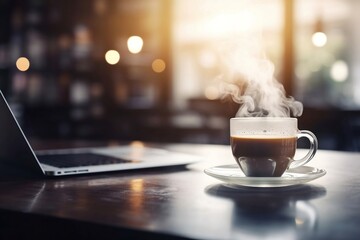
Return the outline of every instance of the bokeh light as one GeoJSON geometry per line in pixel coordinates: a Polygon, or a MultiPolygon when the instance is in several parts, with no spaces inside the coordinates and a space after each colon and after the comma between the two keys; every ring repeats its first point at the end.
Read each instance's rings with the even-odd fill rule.
{"type": "Polygon", "coordinates": [[[325,33],[321,32],[315,32],[312,36],[312,43],[317,47],[322,47],[326,45],[327,41],[327,35],[325,33]]]}
{"type": "Polygon", "coordinates": [[[29,69],[30,65],[30,61],[25,57],[21,57],[17,59],[16,64],[17,69],[21,71],[27,71],[29,69]]]}
{"type": "Polygon", "coordinates": [[[155,59],[152,63],[152,68],[154,72],[159,73],[163,72],[165,70],[166,66],[166,64],[164,60],[160,59],[155,59]]]}
{"type": "Polygon", "coordinates": [[[132,54],[136,54],[140,52],[141,52],[143,45],[143,39],[141,37],[137,36],[132,36],[128,38],[127,44],[129,52],[134,53],[132,54]]]}
{"type": "Polygon", "coordinates": [[[348,66],[346,62],[342,60],[337,60],[332,66],[330,71],[330,75],[333,80],[337,82],[343,82],[348,78],[349,72],[348,66]]]}
{"type": "Polygon", "coordinates": [[[107,51],[105,55],[105,59],[108,64],[113,65],[118,63],[120,59],[120,53],[115,50],[111,50],[107,51]]]}
{"type": "Polygon", "coordinates": [[[204,94],[207,99],[211,100],[215,100],[219,98],[220,94],[219,89],[213,86],[207,86],[209,87],[205,88],[204,94]]]}

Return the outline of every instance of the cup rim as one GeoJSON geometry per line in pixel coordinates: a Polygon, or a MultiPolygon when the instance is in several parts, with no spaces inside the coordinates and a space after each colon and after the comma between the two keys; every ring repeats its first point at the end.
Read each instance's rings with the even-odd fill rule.
{"type": "Polygon", "coordinates": [[[235,120],[244,121],[277,121],[297,121],[297,118],[293,117],[233,117],[229,119],[233,121],[235,120]]]}

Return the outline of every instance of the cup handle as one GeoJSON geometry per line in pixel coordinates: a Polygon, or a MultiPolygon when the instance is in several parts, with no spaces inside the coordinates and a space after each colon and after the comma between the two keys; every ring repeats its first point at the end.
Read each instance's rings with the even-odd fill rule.
{"type": "Polygon", "coordinates": [[[303,165],[309,162],[314,156],[318,148],[318,141],[315,135],[310,131],[304,130],[300,130],[297,135],[297,137],[298,139],[304,137],[305,137],[309,140],[310,144],[310,148],[308,153],[303,158],[296,160],[294,159],[290,165],[289,168],[295,168],[303,165]]]}

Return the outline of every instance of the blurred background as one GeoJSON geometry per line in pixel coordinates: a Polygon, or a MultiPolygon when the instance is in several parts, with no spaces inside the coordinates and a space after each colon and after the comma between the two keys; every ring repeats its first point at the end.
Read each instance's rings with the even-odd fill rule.
{"type": "Polygon", "coordinates": [[[226,0],[67,0],[0,0],[0,88],[8,100],[26,134],[32,139],[65,139],[105,140],[204,143],[229,144],[229,118],[235,116],[239,106],[230,100],[222,97],[219,83],[222,72],[219,61],[219,44],[239,34],[244,36],[254,28],[261,25],[264,48],[269,59],[274,63],[276,78],[283,84],[288,95],[293,96],[304,104],[304,113],[299,119],[299,128],[311,130],[318,136],[320,148],[353,151],[358,151],[360,146],[360,31],[356,28],[360,20],[360,0],[269,0],[263,1],[226,0]]]}

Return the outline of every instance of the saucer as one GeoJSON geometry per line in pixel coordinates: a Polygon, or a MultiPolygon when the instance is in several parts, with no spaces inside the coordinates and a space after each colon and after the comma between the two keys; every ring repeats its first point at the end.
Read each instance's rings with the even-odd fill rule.
{"type": "Polygon", "coordinates": [[[325,175],[326,171],[323,169],[318,169],[313,167],[307,166],[302,166],[295,168],[287,170],[281,177],[246,177],[237,164],[230,165],[225,165],[207,168],[203,171],[208,175],[225,182],[229,187],[260,187],[264,188],[275,187],[283,187],[296,185],[303,184],[316,179],[325,175]]]}

